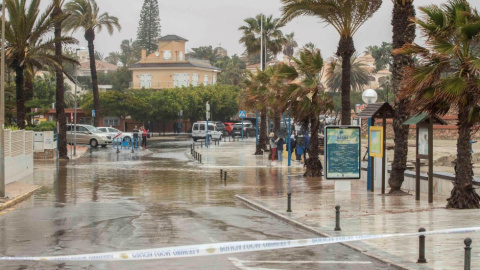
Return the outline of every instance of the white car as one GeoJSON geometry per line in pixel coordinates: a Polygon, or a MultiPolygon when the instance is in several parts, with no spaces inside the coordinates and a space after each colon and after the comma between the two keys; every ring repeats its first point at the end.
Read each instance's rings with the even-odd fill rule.
{"type": "MultiPolygon", "coordinates": [[[[199,139],[206,139],[207,134],[206,129],[206,121],[200,121],[194,123],[192,129],[192,137],[195,142],[199,139]]],[[[215,124],[209,121],[208,126],[208,133],[209,141],[214,140],[221,140],[222,138],[222,132],[217,130],[215,124]]]]}
{"type": "Polygon", "coordinates": [[[110,127],[97,127],[98,130],[111,136],[112,140],[116,140],[119,139],[122,141],[128,141],[133,139],[133,133],[125,132],[123,132],[117,129],[110,127]]]}

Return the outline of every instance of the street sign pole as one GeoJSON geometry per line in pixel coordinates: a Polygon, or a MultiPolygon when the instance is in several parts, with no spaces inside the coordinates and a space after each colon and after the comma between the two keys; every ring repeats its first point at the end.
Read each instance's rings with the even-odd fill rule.
{"type": "Polygon", "coordinates": [[[243,142],[244,136],[243,132],[244,130],[244,126],[243,117],[242,119],[242,140],[243,142]]]}
{"type": "Polygon", "coordinates": [[[206,107],[206,145],[207,149],[209,146],[209,139],[208,132],[209,128],[208,124],[209,116],[210,106],[207,100],[206,107]]]}
{"type": "Polygon", "coordinates": [[[256,111],[256,145],[258,145],[258,132],[259,122],[258,115],[258,111],[256,111]]]}
{"type": "Polygon", "coordinates": [[[291,166],[291,124],[290,113],[289,111],[289,115],[288,130],[288,156],[287,154],[288,158],[288,166],[291,166]]]}

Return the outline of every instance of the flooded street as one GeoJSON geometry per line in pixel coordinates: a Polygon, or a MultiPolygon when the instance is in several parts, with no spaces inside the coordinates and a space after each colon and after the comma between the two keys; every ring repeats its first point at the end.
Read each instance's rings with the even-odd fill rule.
{"type": "MultiPolygon", "coordinates": [[[[270,195],[286,196],[288,189],[288,179],[302,174],[304,168],[297,166],[290,171],[283,168],[272,166],[266,159],[243,152],[243,142],[225,143],[228,147],[216,146],[214,155],[204,155],[201,165],[189,156],[191,141],[179,142],[155,142],[146,150],[133,153],[123,149],[118,155],[112,148],[93,149],[77,160],[60,166],[57,177],[55,162],[36,162],[33,183],[42,186],[32,198],[18,205],[15,209],[2,212],[0,218],[0,247],[2,256],[53,256],[178,246],[234,241],[314,238],[316,236],[286,224],[263,213],[250,209],[234,198],[235,194],[270,195]],[[227,182],[220,179],[220,169],[227,170],[227,182]]],[[[233,254],[226,256],[215,256],[144,261],[100,262],[0,262],[0,269],[293,269],[318,269],[320,263],[322,269],[395,269],[341,245],[326,245],[313,247],[233,254]]],[[[318,188],[316,180],[303,179],[302,189],[318,188]]],[[[251,138],[247,143],[254,143],[251,138]]]]}

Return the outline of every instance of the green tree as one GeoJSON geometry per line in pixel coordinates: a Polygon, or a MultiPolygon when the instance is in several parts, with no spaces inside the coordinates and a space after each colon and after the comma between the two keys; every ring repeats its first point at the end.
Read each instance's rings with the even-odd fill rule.
{"type": "Polygon", "coordinates": [[[218,61],[220,57],[220,56],[216,49],[215,48],[214,50],[212,46],[200,46],[202,47],[192,48],[192,52],[189,53],[190,57],[201,60],[205,60],[209,61],[212,65],[218,61]]]}
{"type": "Polygon", "coordinates": [[[323,22],[333,26],[340,36],[336,55],[342,58],[342,112],[341,117],[342,125],[350,125],[351,121],[350,98],[350,94],[351,84],[350,80],[351,76],[351,58],[355,51],[353,37],[361,25],[367,20],[380,8],[382,1],[378,0],[362,1],[364,0],[282,0],[283,6],[283,15],[282,22],[286,22],[303,15],[314,16],[319,18],[323,22]]]}
{"type": "MultiPolygon", "coordinates": [[[[264,68],[269,55],[276,56],[282,49],[285,42],[285,37],[280,29],[285,25],[277,18],[275,18],[271,15],[267,17],[263,14],[259,14],[254,18],[251,17],[244,20],[245,24],[238,29],[244,33],[239,41],[239,42],[245,45],[247,55],[258,55],[260,52],[262,56],[261,62],[264,68]]],[[[261,109],[260,126],[260,137],[255,155],[260,155],[264,153],[259,149],[265,149],[267,142],[267,126],[266,122],[267,112],[267,108],[266,106],[261,109]]]]}
{"type": "Polygon", "coordinates": [[[148,54],[149,54],[158,50],[158,45],[157,41],[161,34],[161,29],[159,12],[159,8],[157,0],[145,0],[142,7],[139,24],[137,32],[137,39],[139,43],[140,47],[146,49],[148,54]]]}
{"type": "Polygon", "coordinates": [[[125,91],[125,90],[129,89],[129,85],[132,77],[133,72],[126,67],[119,67],[112,75],[112,81],[111,83],[114,90],[125,91]]]}
{"type": "MultiPolygon", "coordinates": [[[[391,88],[396,97],[394,106],[395,112],[393,121],[394,139],[394,158],[392,164],[392,168],[388,182],[390,187],[389,193],[404,193],[400,190],[404,180],[404,174],[406,167],[408,152],[408,139],[409,127],[402,124],[408,119],[409,115],[408,105],[409,97],[400,97],[401,89],[401,84],[404,77],[404,69],[415,65],[414,59],[411,55],[393,54],[392,75],[392,81],[391,88]]],[[[397,49],[401,48],[406,44],[410,44],[414,42],[416,28],[415,24],[411,22],[411,18],[415,18],[415,8],[413,4],[414,0],[394,0],[393,3],[394,4],[391,23],[393,28],[393,40],[392,49],[397,49]]]]}
{"type": "MultiPolygon", "coordinates": [[[[25,97],[25,92],[24,88],[25,80],[25,69],[29,66],[36,68],[45,68],[48,66],[54,68],[60,66],[52,50],[57,39],[48,39],[47,37],[54,26],[55,22],[50,16],[53,10],[53,5],[47,7],[44,13],[39,14],[39,10],[40,0],[36,0],[28,1],[30,5],[27,5],[27,0],[6,0],[6,9],[9,15],[6,23],[5,36],[7,42],[6,53],[6,62],[9,67],[15,71],[15,77],[17,108],[17,124],[19,128],[24,129],[26,116],[25,97]]],[[[62,37],[61,42],[68,44],[75,43],[72,38],[62,37]]]]}
{"type": "MultiPolygon", "coordinates": [[[[357,57],[355,54],[351,59],[351,77],[350,81],[351,85],[351,89],[355,92],[361,92],[364,88],[364,86],[369,85],[369,80],[370,74],[366,68],[367,66],[361,61],[357,61],[357,57]]],[[[329,64],[326,70],[325,74],[327,79],[326,83],[329,89],[336,92],[341,90],[342,84],[342,59],[341,58],[337,59],[333,59],[329,64]]]]}
{"type": "Polygon", "coordinates": [[[442,115],[454,109],[458,115],[457,161],[456,159],[454,186],[447,204],[447,208],[454,208],[465,209],[480,208],[480,197],[476,192],[472,184],[473,178],[471,142],[471,135],[474,125],[480,123],[480,95],[480,76],[478,72],[480,65],[480,56],[477,51],[477,47],[480,41],[480,16],[477,10],[471,7],[468,1],[462,0],[450,0],[441,6],[433,5],[420,8],[423,14],[422,18],[415,21],[423,34],[427,37],[426,48],[411,44],[403,47],[399,52],[417,54],[425,60],[424,64],[417,67],[407,68],[404,80],[405,85],[402,96],[412,96],[409,107],[414,113],[423,112],[442,115]]]}
{"type": "Polygon", "coordinates": [[[220,59],[216,61],[213,65],[221,69],[221,72],[218,76],[218,83],[221,84],[233,85],[237,85],[237,86],[241,84],[245,78],[246,68],[246,63],[236,55],[233,55],[231,58],[227,56],[220,59]]]}
{"type": "Polygon", "coordinates": [[[311,125],[311,140],[309,150],[309,157],[305,162],[307,169],[304,176],[311,177],[321,177],[322,173],[323,167],[319,158],[319,139],[318,135],[320,126],[319,115],[324,113],[333,108],[333,103],[331,99],[325,92],[321,82],[321,72],[323,68],[323,59],[319,51],[305,49],[300,52],[299,58],[292,58],[296,64],[296,67],[285,65],[281,66],[283,76],[292,82],[299,79],[301,83],[291,83],[288,88],[283,94],[284,103],[289,107],[293,114],[296,121],[301,123],[305,126],[311,125]]]}
{"type": "Polygon", "coordinates": [[[375,60],[375,70],[372,72],[376,73],[381,70],[385,69],[390,66],[391,68],[393,59],[392,56],[392,43],[382,42],[381,46],[374,45],[372,46],[367,46],[366,50],[365,52],[372,55],[372,56],[375,60]]]}
{"type": "Polygon", "coordinates": [[[120,56],[121,56],[119,52],[110,52],[108,56],[105,59],[106,62],[114,65],[118,65],[120,61],[120,56]]]}
{"type": "Polygon", "coordinates": [[[298,43],[295,41],[294,36],[295,35],[292,31],[292,33],[285,35],[285,43],[283,49],[283,54],[291,58],[293,56],[295,48],[298,47],[298,43]]]}
{"type": "MultiPolygon", "coordinates": [[[[109,34],[113,34],[114,28],[121,29],[121,27],[116,17],[111,16],[107,13],[100,14],[100,11],[95,0],[72,0],[66,4],[66,9],[69,15],[65,23],[65,28],[75,31],[81,28],[84,32],[85,39],[87,40],[90,60],[90,67],[92,83],[92,87],[94,100],[94,108],[98,115],[101,115],[100,106],[97,72],[96,69],[94,44],[95,36],[95,32],[100,31],[104,28],[106,28],[109,34]]],[[[99,117],[95,117],[95,121],[94,125],[96,125],[99,117]]]]}

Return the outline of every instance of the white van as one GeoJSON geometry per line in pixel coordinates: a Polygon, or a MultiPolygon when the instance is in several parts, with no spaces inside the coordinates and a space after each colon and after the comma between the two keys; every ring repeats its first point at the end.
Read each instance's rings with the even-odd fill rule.
{"type": "MultiPolygon", "coordinates": [[[[206,121],[200,121],[194,123],[192,129],[192,137],[195,142],[199,139],[206,139],[206,121]]],[[[216,126],[214,123],[210,122],[208,124],[208,132],[209,140],[221,140],[222,138],[222,132],[217,130],[216,126]]]]}

